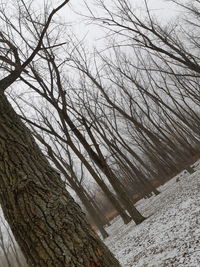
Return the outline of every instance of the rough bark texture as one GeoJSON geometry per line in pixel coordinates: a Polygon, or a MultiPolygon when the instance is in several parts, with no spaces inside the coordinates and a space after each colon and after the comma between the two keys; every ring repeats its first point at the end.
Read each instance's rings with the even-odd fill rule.
{"type": "Polygon", "coordinates": [[[51,147],[45,141],[40,139],[46,147],[48,151],[48,155],[59,171],[63,174],[65,178],[69,183],[73,190],[74,190],[89,214],[95,223],[102,236],[104,239],[109,236],[103,226],[103,221],[102,221],[100,216],[93,206],[90,202],[88,198],[85,193],[86,192],[81,184],[77,184],[77,180],[76,175],[73,171],[70,176],[64,167],[65,165],[65,163],[61,158],[59,162],[58,160],[55,156],[51,147]],[[60,162],[61,160],[62,164],[60,162]]]}
{"type": "Polygon", "coordinates": [[[0,95],[0,199],[3,211],[16,239],[22,250],[30,266],[45,267],[55,266],[56,267],[115,267],[120,266],[118,262],[90,228],[84,216],[79,207],[70,196],[66,190],[64,184],[54,169],[52,169],[48,162],[36,144],[29,131],[20,120],[2,92],[0,95]]]}

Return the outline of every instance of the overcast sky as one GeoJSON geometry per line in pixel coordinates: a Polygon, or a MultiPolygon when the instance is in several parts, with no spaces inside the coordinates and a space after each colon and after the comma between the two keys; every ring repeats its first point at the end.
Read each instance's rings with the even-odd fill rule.
{"type": "MultiPolygon", "coordinates": [[[[79,12],[87,15],[87,11],[85,7],[84,0],[71,0],[69,6],[66,6],[65,10],[62,11],[61,15],[63,16],[64,15],[66,21],[71,23],[73,26],[73,32],[80,38],[81,38],[87,34],[87,42],[92,42],[92,40],[96,40],[96,43],[103,33],[104,32],[100,30],[100,28],[94,25],[88,25],[84,22],[82,17],[77,15],[74,11],[79,12]]],[[[148,5],[152,15],[153,13],[158,19],[164,23],[170,20],[177,14],[179,10],[177,6],[176,6],[171,2],[167,0],[148,0],[148,5]]],[[[131,2],[134,1],[133,4],[138,10],[144,10],[144,1],[142,0],[130,0],[131,2]]],[[[94,0],[87,0],[87,4],[95,11],[100,12],[98,8],[94,6],[94,0]]],[[[110,2],[111,0],[106,0],[105,2],[106,4],[110,2]]]]}

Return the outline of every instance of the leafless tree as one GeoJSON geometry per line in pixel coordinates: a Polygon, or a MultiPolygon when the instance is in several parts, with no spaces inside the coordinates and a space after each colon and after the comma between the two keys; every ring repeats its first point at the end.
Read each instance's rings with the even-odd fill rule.
{"type": "MultiPolygon", "coordinates": [[[[3,76],[0,82],[0,145],[1,149],[0,178],[1,182],[0,191],[0,198],[1,204],[5,217],[11,228],[16,240],[21,248],[30,266],[34,265],[41,266],[70,266],[68,265],[87,266],[95,265],[104,266],[120,266],[118,262],[90,228],[80,208],[74,201],[67,191],[64,183],[55,169],[51,167],[45,156],[44,156],[25,125],[20,119],[11,105],[8,101],[5,93],[6,89],[14,83],[20,76],[27,75],[31,75],[31,66],[43,50],[46,46],[44,37],[50,29],[52,20],[55,14],[69,2],[68,0],[64,1],[50,12],[45,8],[45,16],[38,16],[23,0],[18,2],[18,16],[16,25],[5,9],[1,8],[1,22],[5,25],[3,33],[1,33],[1,55],[3,76]],[[16,35],[20,37],[21,47],[16,42],[16,35]],[[31,36],[37,38],[31,41],[31,36]],[[23,35],[29,32],[30,36],[23,35]]],[[[54,46],[58,43],[54,43],[49,46],[54,46]]]]}

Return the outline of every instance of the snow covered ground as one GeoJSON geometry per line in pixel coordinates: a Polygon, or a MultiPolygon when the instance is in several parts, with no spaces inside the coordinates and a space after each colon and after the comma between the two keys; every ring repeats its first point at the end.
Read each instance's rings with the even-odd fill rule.
{"type": "MultiPolygon", "coordinates": [[[[136,206],[139,210],[147,219],[141,224],[136,226],[132,221],[127,225],[123,225],[122,220],[118,217],[113,220],[111,226],[106,228],[110,235],[105,241],[105,243],[115,255],[118,259],[123,267],[163,267],[167,266],[172,267],[199,267],[200,265],[200,170],[197,170],[194,174],[190,175],[186,172],[182,172],[164,185],[158,189],[162,192],[158,196],[154,196],[149,199],[143,199],[137,202],[136,206]]],[[[196,168],[199,169],[199,164],[196,164],[196,168]]]]}

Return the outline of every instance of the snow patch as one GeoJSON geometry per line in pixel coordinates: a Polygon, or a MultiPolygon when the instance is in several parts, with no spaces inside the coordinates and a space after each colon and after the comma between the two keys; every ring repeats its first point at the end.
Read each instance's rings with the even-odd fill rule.
{"type": "MultiPolygon", "coordinates": [[[[143,199],[137,202],[136,207],[147,218],[144,222],[136,226],[133,221],[124,226],[122,220],[118,217],[114,219],[110,227],[106,229],[111,236],[105,240],[106,244],[119,260],[123,267],[162,267],[166,266],[181,267],[195,267],[200,266],[200,231],[199,227],[200,207],[200,171],[196,171],[194,174],[190,175],[186,172],[181,173],[159,188],[161,192],[158,196],[154,196],[149,199],[143,199]]],[[[199,161],[194,167],[199,170],[199,161]]]]}

